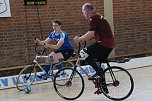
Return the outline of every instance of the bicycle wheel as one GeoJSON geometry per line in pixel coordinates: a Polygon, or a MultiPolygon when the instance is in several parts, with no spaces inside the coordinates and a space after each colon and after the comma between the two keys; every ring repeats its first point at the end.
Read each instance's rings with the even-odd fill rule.
{"type": "Polygon", "coordinates": [[[36,76],[36,72],[35,65],[27,65],[26,67],[22,69],[17,78],[16,86],[18,90],[23,91],[25,85],[30,86],[31,86],[31,85],[34,81],[36,76]]]}
{"type": "MultiPolygon", "coordinates": [[[[123,100],[129,97],[133,91],[134,87],[134,84],[133,79],[129,72],[126,70],[120,67],[115,66],[111,66],[111,67],[106,69],[104,72],[106,81],[106,85],[108,89],[108,94],[107,91],[105,92],[103,87],[102,86],[103,90],[103,94],[108,98],[114,100],[123,100]]],[[[105,88],[105,85],[104,86],[105,88]]]]}
{"type": "Polygon", "coordinates": [[[64,68],[60,70],[56,73],[56,74],[54,78],[53,84],[54,84],[55,91],[56,91],[58,95],[64,99],[69,100],[73,100],[79,98],[82,94],[84,90],[84,80],[80,73],[76,70],[72,68],[64,68]],[[59,75],[61,76],[59,78],[58,75],[59,75]],[[60,75],[60,74],[62,74],[64,75],[60,75]]]}

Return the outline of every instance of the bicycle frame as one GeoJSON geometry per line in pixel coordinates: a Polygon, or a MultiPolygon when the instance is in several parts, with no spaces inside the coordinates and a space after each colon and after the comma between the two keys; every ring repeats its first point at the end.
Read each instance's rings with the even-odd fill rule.
{"type": "Polygon", "coordinates": [[[44,73],[45,71],[44,72],[43,67],[38,63],[37,59],[43,58],[47,58],[49,56],[37,55],[36,55],[32,63],[32,64],[37,65],[44,73]]]}
{"type": "Polygon", "coordinates": [[[78,66],[87,76],[88,77],[90,77],[88,73],[84,70],[80,64],[80,58],[78,57],[75,65],[74,68],[75,70],[78,66]]]}

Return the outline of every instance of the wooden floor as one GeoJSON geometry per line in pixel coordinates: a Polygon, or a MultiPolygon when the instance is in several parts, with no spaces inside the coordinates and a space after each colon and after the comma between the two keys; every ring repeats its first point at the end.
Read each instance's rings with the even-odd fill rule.
{"type": "MultiPolygon", "coordinates": [[[[3,90],[0,90],[0,101],[65,101],[65,100],[59,97],[54,90],[52,82],[48,83],[46,83],[34,85],[32,86],[32,90],[30,94],[26,94],[23,92],[18,91],[16,88],[7,89],[3,90]]],[[[143,67],[145,68],[141,68],[129,70],[134,79],[135,84],[135,88],[131,96],[127,99],[124,101],[151,101],[152,97],[152,67],[143,67]]],[[[85,80],[85,90],[81,97],[76,100],[77,101],[111,101],[102,94],[100,95],[95,95],[93,94],[95,90],[93,85],[92,82],[91,82],[86,79],[85,80]]]]}

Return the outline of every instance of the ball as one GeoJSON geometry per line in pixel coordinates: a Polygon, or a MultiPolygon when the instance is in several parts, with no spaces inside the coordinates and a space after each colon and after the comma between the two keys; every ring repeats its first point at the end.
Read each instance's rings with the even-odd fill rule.
{"type": "Polygon", "coordinates": [[[25,85],[24,88],[23,92],[24,91],[27,95],[28,94],[31,92],[31,88],[29,86],[25,85]]]}

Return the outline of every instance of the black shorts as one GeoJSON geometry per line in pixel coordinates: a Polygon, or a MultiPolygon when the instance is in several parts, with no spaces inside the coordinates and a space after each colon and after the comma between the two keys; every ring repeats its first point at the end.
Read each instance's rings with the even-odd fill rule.
{"type": "Polygon", "coordinates": [[[87,52],[92,59],[106,60],[108,57],[113,48],[108,48],[98,43],[95,43],[87,47],[87,49],[86,54],[87,52]]]}
{"type": "Polygon", "coordinates": [[[56,53],[60,53],[61,52],[64,58],[63,60],[65,61],[72,56],[72,55],[74,51],[73,49],[68,49],[66,50],[58,50],[54,52],[56,53]]]}

